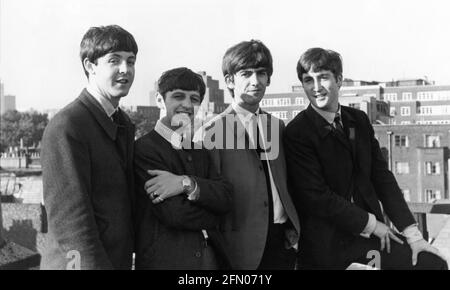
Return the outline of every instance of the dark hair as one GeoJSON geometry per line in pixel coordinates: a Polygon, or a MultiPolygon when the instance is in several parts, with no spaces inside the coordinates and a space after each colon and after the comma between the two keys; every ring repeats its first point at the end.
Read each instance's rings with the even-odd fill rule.
{"type": "Polygon", "coordinates": [[[297,64],[297,74],[300,81],[302,82],[302,78],[303,74],[308,72],[312,69],[313,71],[328,70],[332,72],[336,80],[340,77],[342,77],[342,59],[340,54],[334,51],[321,48],[309,48],[306,52],[302,54],[297,64]]]}
{"type": "MultiPolygon", "coordinates": [[[[82,64],[86,57],[91,63],[96,63],[97,59],[109,53],[120,51],[132,52],[137,56],[138,49],[137,44],[133,36],[129,32],[117,25],[107,25],[109,26],[92,27],[86,32],[80,44],[80,56],[82,64]]],[[[88,76],[88,72],[84,69],[86,76],[88,76]]]]}
{"type": "Polygon", "coordinates": [[[253,68],[257,68],[262,67],[266,69],[270,83],[270,78],[273,72],[273,63],[271,54],[269,50],[261,41],[257,40],[252,40],[248,41],[244,41],[237,44],[228,49],[223,57],[222,66],[223,75],[233,75],[239,71],[243,69],[253,68]]]}
{"type": "Polygon", "coordinates": [[[202,76],[185,67],[178,68],[172,69],[163,73],[159,79],[157,85],[158,91],[162,96],[165,101],[166,96],[164,95],[168,92],[178,89],[190,91],[198,91],[202,100],[203,100],[206,88],[202,76]]]}

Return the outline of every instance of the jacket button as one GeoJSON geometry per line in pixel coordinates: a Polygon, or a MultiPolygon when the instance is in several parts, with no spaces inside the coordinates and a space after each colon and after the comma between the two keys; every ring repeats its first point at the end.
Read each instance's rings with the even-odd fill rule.
{"type": "Polygon", "coordinates": [[[199,258],[201,257],[201,253],[199,251],[195,253],[195,255],[198,259],[199,258]]]}
{"type": "Polygon", "coordinates": [[[264,206],[267,207],[268,207],[268,202],[266,201],[264,201],[264,206]]]}
{"type": "Polygon", "coordinates": [[[192,157],[193,156],[189,155],[187,157],[188,162],[192,162],[192,157]]]}
{"type": "Polygon", "coordinates": [[[263,169],[262,164],[261,166],[260,164],[259,168],[262,172],[263,169]]]}

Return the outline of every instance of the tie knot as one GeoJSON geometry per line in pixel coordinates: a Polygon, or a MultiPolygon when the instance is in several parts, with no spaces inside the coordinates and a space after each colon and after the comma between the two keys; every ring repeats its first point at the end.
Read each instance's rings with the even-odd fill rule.
{"type": "Polygon", "coordinates": [[[112,119],[114,123],[119,124],[120,124],[120,113],[118,108],[111,116],[112,119]]]}
{"type": "Polygon", "coordinates": [[[341,121],[341,117],[339,113],[336,113],[334,120],[335,123],[340,123],[341,121]]]}

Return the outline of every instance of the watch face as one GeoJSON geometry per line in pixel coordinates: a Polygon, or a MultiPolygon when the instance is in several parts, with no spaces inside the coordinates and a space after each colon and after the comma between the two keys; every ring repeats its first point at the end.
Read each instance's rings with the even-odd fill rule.
{"type": "Polygon", "coordinates": [[[186,189],[191,187],[191,183],[189,178],[184,178],[182,181],[183,187],[186,189]]]}

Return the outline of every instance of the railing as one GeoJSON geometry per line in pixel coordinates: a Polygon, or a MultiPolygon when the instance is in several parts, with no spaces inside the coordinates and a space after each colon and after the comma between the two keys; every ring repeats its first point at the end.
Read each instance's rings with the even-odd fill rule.
{"type": "Polygon", "coordinates": [[[409,202],[408,205],[411,211],[414,215],[418,224],[419,229],[422,233],[425,239],[428,240],[429,236],[427,227],[427,223],[426,214],[445,214],[450,215],[450,200],[440,200],[439,203],[421,203],[409,202]]]}

